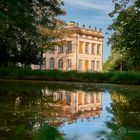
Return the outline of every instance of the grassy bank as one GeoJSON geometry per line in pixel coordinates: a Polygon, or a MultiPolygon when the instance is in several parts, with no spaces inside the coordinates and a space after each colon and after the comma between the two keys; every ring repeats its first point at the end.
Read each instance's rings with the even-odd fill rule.
{"type": "Polygon", "coordinates": [[[76,82],[80,82],[99,83],[112,83],[119,84],[136,85],[140,85],[140,73],[132,72],[93,72],[85,72],[85,73],[73,71],[64,72],[57,70],[36,70],[17,68],[9,68],[1,67],[0,70],[0,79],[10,79],[29,80],[36,80],[55,81],[63,81],[76,82]]]}

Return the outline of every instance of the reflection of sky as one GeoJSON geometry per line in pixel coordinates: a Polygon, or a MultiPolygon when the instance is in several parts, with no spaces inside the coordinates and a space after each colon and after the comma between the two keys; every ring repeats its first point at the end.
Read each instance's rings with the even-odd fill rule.
{"type": "Polygon", "coordinates": [[[74,123],[70,124],[66,123],[60,128],[60,131],[64,133],[65,135],[66,133],[66,138],[68,138],[70,140],[91,140],[95,139],[96,140],[100,139],[100,136],[104,136],[103,135],[102,131],[103,132],[107,131],[107,128],[105,123],[103,122],[106,122],[108,118],[107,119],[108,114],[106,110],[106,107],[109,107],[110,105],[111,100],[110,97],[109,93],[105,92],[104,92],[102,96],[102,111],[99,117],[95,116],[96,117],[89,117],[89,119],[84,118],[82,122],[81,119],[79,119],[74,123]]]}

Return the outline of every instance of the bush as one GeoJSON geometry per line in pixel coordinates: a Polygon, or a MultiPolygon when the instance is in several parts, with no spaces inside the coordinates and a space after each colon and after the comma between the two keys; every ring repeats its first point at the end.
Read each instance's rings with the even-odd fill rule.
{"type": "Polygon", "coordinates": [[[122,84],[126,84],[139,85],[140,83],[140,73],[132,72],[85,72],[69,71],[65,71],[65,72],[58,70],[31,70],[30,68],[22,69],[24,68],[10,67],[0,67],[0,78],[3,79],[9,79],[32,80],[37,80],[56,81],[64,81],[75,82],[79,82],[104,83],[109,83],[122,84]]]}

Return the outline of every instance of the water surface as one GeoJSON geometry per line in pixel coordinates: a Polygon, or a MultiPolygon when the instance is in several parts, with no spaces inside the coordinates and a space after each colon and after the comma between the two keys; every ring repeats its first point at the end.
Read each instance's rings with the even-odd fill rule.
{"type": "Polygon", "coordinates": [[[25,82],[17,81],[0,81],[0,140],[140,140],[140,105],[139,107],[140,100],[140,86],[124,86],[114,85],[94,84],[66,83],[57,83],[35,82],[23,81],[25,82]]]}

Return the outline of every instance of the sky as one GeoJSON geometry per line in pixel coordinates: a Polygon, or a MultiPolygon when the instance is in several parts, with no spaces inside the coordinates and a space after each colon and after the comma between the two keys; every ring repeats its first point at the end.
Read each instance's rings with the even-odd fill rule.
{"type": "Polygon", "coordinates": [[[103,51],[103,62],[105,62],[110,54],[111,50],[109,46],[107,46],[107,41],[108,35],[106,34],[107,30],[107,28],[111,23],[111,19],[108,15],[109,12],[113,10],[114,4],[113,6],[112,0],[64,0],[64,4],[65,4],[64,8],[66,11],[66,15],[63,17],[62,17],[66,22],[73,21],[78,22],[80,27],[81,26],[82,26],[84,23],[87,28],[91,25],[92,28],[97,27],[97,29],[98,29],[102,28],[104,36],[103,51]]]}

